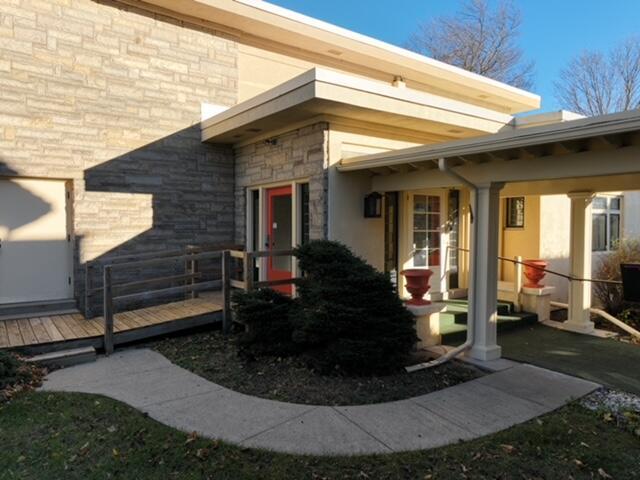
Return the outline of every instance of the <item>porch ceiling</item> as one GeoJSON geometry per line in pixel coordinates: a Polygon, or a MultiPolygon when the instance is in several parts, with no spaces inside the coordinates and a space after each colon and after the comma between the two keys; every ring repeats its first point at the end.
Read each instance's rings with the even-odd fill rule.
{"type": "Polygon", "coordinates": [[[294,128],[302,122],[320,121],[327,118],[339,118],[385,128],[401,129],[414,138],[422,138],[425,142],[449,140],[499,131],[512,121],[512,116],[502,113],[433,95],[322,69],[313,69],[207,120],[202,123],[202,141],[221,143],[237,143],[287,128],[294,128]]]}
{"type": "Polygon", "coordinates": [[[442,158],[461,175],[478,184],[496,182],[514,183],[513,189],[550,193],[597,186],[602,178],[609,188],[619,184],[627,189],[640,189],[637,175],[640,174],[640,110],[570,121],[556,124],[498,133],[475,138],[417,147],[371,155],[343,159],[337,168],[342,172],[368,171],[373,174],[373,189],[383,191],[453,186],[451,177],[438,170],[438,161],[442,158]]]}

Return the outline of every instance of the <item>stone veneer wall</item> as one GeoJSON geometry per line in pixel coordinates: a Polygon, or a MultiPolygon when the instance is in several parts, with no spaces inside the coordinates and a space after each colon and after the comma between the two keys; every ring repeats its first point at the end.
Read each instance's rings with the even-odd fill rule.
{"type": "Polygon", "coordinates": [[[85,0],[3,0],[0,9],[0,176],[21,176],[66,179],[72,184],[71,214],[75,247],[75,289],[77,297],[83,298],[83,262],[109,255],[178,247],[191,244],[232,242],[234,229],[233,156],[231,150],[201,143],[199,126],[201,102],[225,105],[235,105],[237,93],[237,44],[208,31],[163,18],[85,0]]]}
{"type": "Polygon", "coordinates": [[[246,197],[247,187],[251,187],[301,179],[309,179],[309,189],[310,239],[327,238],[327,179],[328,157],[328,124],[322,122],[284,134],[272,139],[276,143],[261,141],[237,148],[235,152],[236,159],[235,168],[235,216],[236,222],[235,241],[244,245],[246,237],[246,197]]]}

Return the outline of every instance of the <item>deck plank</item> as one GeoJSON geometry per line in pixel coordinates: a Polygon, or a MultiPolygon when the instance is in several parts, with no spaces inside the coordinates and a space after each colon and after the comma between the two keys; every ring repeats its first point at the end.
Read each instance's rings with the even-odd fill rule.
{"type": "Polygon", "coordinates": [[[6,348],[10,346],[9,340],[8,336],[6,323],[4,321],[0,321],[0,348],[6,348]]]}
{"type": "Polygon", "coordinates": [[[83,325],[84,321],[81,322],[72,316],[74,315],[64,314],[66,315],[61,315],[74,331],[79,338],[83,338],[88,337],[95,336],[92,332],[83,325]]]}
{"type": "Polygon", "coordinates": [[[17,322],[20,332],[22,336],[22,339],[25,344],[35,344],[39,343],[35,334],[34,333],[30,323],[28,319],[23,319],[24,321],[19,321],[17,322]]]}
{"type": "Polygon", "coordinates": [[[10,346],[18,346],[25,345],[18,325],[18,320],[7,320],[6,323],[7,333],[10,346]]]}
{"type": "Polygon", "coordinates": [[[84,329],[88,332],[93,336],[101,336],[103,333],[102,329],[97,327],[96,325],[89,320],[85,319],[84,315],[78,313],[70,315],[77,321],[81,323],[84,329]]]}
{"type": "Polygon", "coordinates": [[[37,339],[37,343],[50,343],[51,339],[45,328],[42,323],[42,320],[38,317],[28,319],[28,320],[35,335],[37,339]]]}
{"type": "MultiPolygon", "coordinates": [[[[101,337],[104,333],[104,320],[101,316],[86,320],[83,315],[77,313],[8,320],[0,322],[0,348],[22,347],[31,345],[35,346],[55,342],[69,341],[101,337]]],[[[197,298],[184,300],[118,313],[115,317],[114,332],[126,332],[132,330],[141,330],[140,338],[144,338],[144,328],[186,320],[198,316],[221,311],[223,307],[207,299],[197,298]]]]}
{"type": "Polygon", "coordinates": [[[52,341],[60,341],[64,340],[64,336],[62,334],[56,326],[53,321],[50,317],[40,317],[43,327],[47,332],[52,341]]]}
{"type": "Polygon", "coordinates": [[[69,340],[79,338],[76,334],[73,329],[66,321],[63,316],[59,315],[52,315],[50,318],[58,330],[62,335],[64,340],[69,340]]]}

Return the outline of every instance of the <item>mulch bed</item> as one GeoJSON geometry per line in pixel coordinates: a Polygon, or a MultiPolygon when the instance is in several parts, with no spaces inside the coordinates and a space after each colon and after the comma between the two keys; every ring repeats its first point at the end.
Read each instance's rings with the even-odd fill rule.
{"type": "Polygon", "coordinates": [[[270,399],[295,403],[325,405],[350,405],[367,404],[399,400],[421,395],[468,381],[481,376],[481,371],[469,365],[454,361],[435,368],[409,373],[402,370],[390,375],[365,377],[354,377],[337,374],[328,376],[311,371],[302,359],[295,357],[281,358],[263,357],[249,362],[238,354],[235,335],[225,336],[218,330],[178,337],[168,338],[147,345],[165,356],[174,363],[207,379],[233,390],[247,394],[270,399]]]}

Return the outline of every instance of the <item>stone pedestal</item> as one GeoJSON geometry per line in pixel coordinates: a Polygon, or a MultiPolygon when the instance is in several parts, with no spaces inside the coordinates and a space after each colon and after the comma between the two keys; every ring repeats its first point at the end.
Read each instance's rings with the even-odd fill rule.
{"type": "Polygon", "coordinates": [[[550,308],[551,296],[556,287],[548,286],[547,287],[535,288],[523,287],[520,296],[520,302],[523,311],[537,314],[538,318],[538,321],[542,322],[550,320],[550,308]]]}
{"type": "Polygon", "coordinates": [[[439,320],[440,312],[445,311],[446,305],[441,303],[433,303],[429,305],[421,306],[405,305],[408,310],[414,315],[416,324],[416,333],[419,339],[417,343],[417,348],[423,348],[441,344],[440,325],[439,320]]]}

